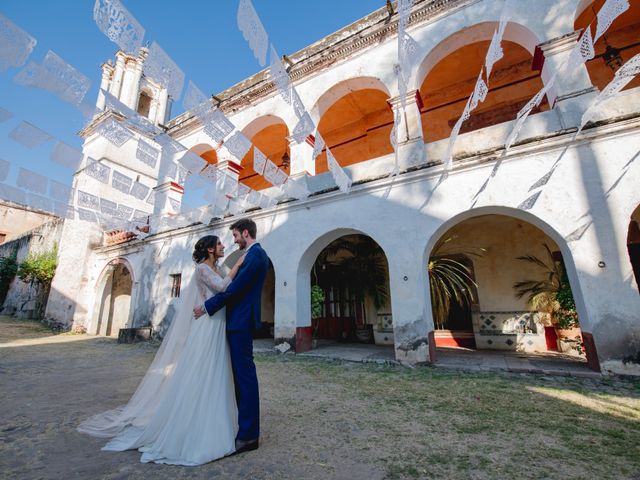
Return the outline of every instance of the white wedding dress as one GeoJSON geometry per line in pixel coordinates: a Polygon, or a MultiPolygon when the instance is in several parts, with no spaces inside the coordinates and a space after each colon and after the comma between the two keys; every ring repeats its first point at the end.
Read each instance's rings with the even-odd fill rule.
{"type": "Polygon", "coordinates": [[[230,358],[225,333],[225,309],[220,310],[212,317],[204,316],[194,320],[192,310],[195,305],[202,305],[206,299],[227,287],[231,279],[221,277],[205,264],[197,264],[195,278],[187,288],[176,316],[154,360],[135,393],[127,405],[92,417],[81,424],[77,430],[94,436],[114,437],[102,450],[115,451],[137,449],[142,452],[141,461],[189,466],[200,465],[225,456],[234,452],[238,417],[230,358]]]}

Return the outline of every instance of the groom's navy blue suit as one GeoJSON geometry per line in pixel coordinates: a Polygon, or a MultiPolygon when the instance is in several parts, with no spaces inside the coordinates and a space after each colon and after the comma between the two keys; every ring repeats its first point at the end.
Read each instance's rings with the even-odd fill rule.
{"type": "Polygon", "coordinates": [[[252,331],[253,327],[259,328],[261,324],[261,293],[269,265],[269,260],[266,253],[258,243],[254,243],[248,250],[247,254],[234,279],[223,292],[219,293],[205,302],[205,308],[210,316],[226,305],[226,330],[234,377],[238,407],[238,417],[239,430],[237,436],[238,440],[251,440],[258,439],[260,433],[259,424],[259,392],[255,365],[253,359],[253,344],[252,331]]]}

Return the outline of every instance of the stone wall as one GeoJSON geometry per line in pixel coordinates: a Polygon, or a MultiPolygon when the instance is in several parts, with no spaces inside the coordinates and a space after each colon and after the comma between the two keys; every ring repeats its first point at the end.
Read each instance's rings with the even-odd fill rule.
{"type": "MultiPolygon", "coordinates": [[[[0,245],[0,257],[15,255],[18,264],[23,261],[30,255],[48,252],[59,246],[63,223],[60,218],[42,225],[25,233],[11,241],[0,245]]],[[[25,283],[16,276],[11,283],[1,311],[4,314],[13,314],[22,318],[38,318],[37,308],[39,303],[45,299],[39,298],[42,294],[41,288],[38,284],[25,283]]]]}

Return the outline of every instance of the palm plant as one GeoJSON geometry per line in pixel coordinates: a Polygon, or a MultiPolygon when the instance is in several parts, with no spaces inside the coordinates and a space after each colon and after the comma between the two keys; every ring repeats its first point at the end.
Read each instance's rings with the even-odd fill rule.
{"type": "Polygon", "coordinates": [[[458,246],[455,250],[452,243],[456,236],[441,238],[433,248],[428,264],[429,280],[433,315],[435,326],[439,329],[443,328],[449,315],[452,301],[456,301],[461,305],[471,306],[476,299],[475,293],[477,285],[472,276],[472,268],[461,261],[466,255],[479,256],[485,252],[484,248],[472,249],[466,248],[461,250],[458,246]]]}
{"type": "Polygon", "coordinates": [[[546,254],[546,259],[541,259],[533,255],[518,256],[517,259],[537,266],[542,270],[541,278],[534,280],[526,280],[514,283],[513,287],[516,292],[516,298],[527,296],[527,305],[533,310],[549,314],[553,323],[563,328],[569,328],[578,325],[577,315],[573,298],[565,270],[561,262],[555,260],[549,245],[543,243],[546,254]]]}

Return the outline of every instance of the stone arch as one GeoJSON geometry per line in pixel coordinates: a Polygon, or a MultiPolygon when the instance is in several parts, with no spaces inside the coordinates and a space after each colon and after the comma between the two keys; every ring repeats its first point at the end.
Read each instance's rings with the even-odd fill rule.
{"type": "Polygon", "coordinates": [[[212,145],[203,143],[193,146],[189,150],[198,155],[205,160],[208,164],[215,164],[218,162],[218,158],[217,153],[215,149],[212,145]]]}
{"type": "Polygon", "coordinates": [[[88,330],[91,334],[112,336],[117,335],[117,330],[131,325],[133,314],[132,305],[137,293],[137,283],[135,279],[134,269],[126,258],[120,257],[108,262],[102,270],[96,283],[97,296],[95,301],[91,324],[88,330]]]}
{"type": "MultiPolygon", "coordinates": [[[[242,129],[242,133],[250,140],[253,146],[257,148],[270,160],[289,175],[290,171],[290,148],[288,139],[289,131],[286,123],[280,117],[268,114],[254,119],[242,129]]],[[[252,147],[240,162],[241,169],[239,175],[239,181],[254,190],[261,190],[273,186],[262,176],[253,170],[254,151],[252,147]]]]}
{"type": "MultiPolygon", "coordinates": [[[[337,83],[320,95],[311,110],[311,115],[320,133],[339,164],[345,166],[379,157],[394,152],[389,136],[393,125],[393,112],[388,102],[390,91],[386,84],[376,77],[355,77],[337,83]]],[[[316,160],[316,174],[328,171],[326,152],[322,152],[316,160]]]]}
{"type": "MultiPolygon", "coordinates": [[[[414,87],[420,91],[422,101],[421,112],[424,139],[426,143],[449,137],[454,124],[461,114],[468,98],[472,92],[478,75],[482,68],[491,39],[498,26],[498,22],[482,22],[454,33],[443,40],[424,57],[417,70],[414,87]]],[[[471,118],[463,124],[461,133],[516,119],[517,111],[544,85],[547,73],[532,71],[531,64],[539,38],[525,26],[510,21],[506,26],[502,42],[504,56],[494,65],[489,82],[489,92],[486,99],[471,113],[471,118]]],[[[545,101],[538,109],[544,110],[549,108],[549,103],[545,101]]],[[[552,91],[547,97],[552,101],[554,96],[552,91]]]]}
{"type": "MultiPolygon", "coordinates": [[[[556,244],[560,251],[575,301],[577,311],[583,325],[590,325],[587,308],[581,288],[573,255],[568,243],[552,226],[542,219],[528,212],[509,207],[499,206],[486,206],[462,212],[442,222],[434,232],[429,236],[424,249],[423,265],[427,265],[433,249],[436,244],[444,234],[460,223],[483,215],[494,215],[516,219],[535,227],[547,236],[556,244]]],[[[590,352],[587,347],[587,360],[595,358],[595,351],[590,352]]],[[[430,303],[430,293],[426,292],[428,299],[428,306],[430,303]]]]}
{"type": "Polygon", "coordinates": [[[363,235],[372,239],[382,250],[386,258],[389,258],[383,243],[375,236],[363,230],[352,228],[338,228],[321,234],[308,244],[301,256],[297,266],[296,277],[296,317],[298,320],[298,327],[306,327],[310,325],[310,313],[311,309],[310,294],[311,286],[310,277],[312,268],[318,256],[327,245],[340,238],[349,235],[363,235]]]}
{"type": "Polygon", "coordinates": [[[628,228],[627,239],[627,249],[633,272],[633,276],[635,280],[636,288],[640,287],[640,206],[639,204],[631,214],[628,228]]]}

